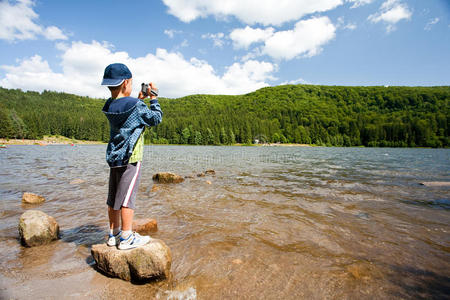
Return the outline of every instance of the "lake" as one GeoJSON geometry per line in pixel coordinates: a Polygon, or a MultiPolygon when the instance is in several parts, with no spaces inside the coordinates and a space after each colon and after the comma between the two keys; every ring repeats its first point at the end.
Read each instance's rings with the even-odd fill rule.
{"type": "Polygon", "coordinates": [[[338,299],[450,298],[450,187],[429,187],[419,184],[425,181],[450,181],[450,149],[344,148],[302,147],[145,146],[141,181],[138,194],[136,217],[156,218],[159,230],[151,236],[163,240],[172,250],[172,278],[148,284],[134,284],[105,276],[96,271],[90,252],[91,245],[105,241],[108,223],[106,205],[109,169],[105,161],[106,145],[53,145],[49,146],[12,146],[0,150],[0,254],[0,298],[91,299],[119,298],[124,299],[338,299]],[[60,225],[61,239],[49,245],[30,248],[20,246],[17,226],[20,215],[27,209],[39,209],[54,217],[60,225]],[[152,192],[152,174],[167,171],[190,177],[180,184],[158,185],[159,189],[152,192]],[[22,192],[30,192],[45,196],[46,202],[38,206],[21,205],[22,192]],[[215,175],[195,176],[208,169],[215,169],[215,175]]]}

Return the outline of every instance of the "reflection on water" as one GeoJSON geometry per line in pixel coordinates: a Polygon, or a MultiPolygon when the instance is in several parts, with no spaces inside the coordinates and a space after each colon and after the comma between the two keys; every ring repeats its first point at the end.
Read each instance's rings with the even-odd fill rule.
{"type": "Polygon", "coordinates": [[[159,231],[152,236],[164,240],[173,251],[172,279],[144,285],[136,285],[103,276],[93,269],[89,246],[104,241],[107,223],[106,204],[108,168],[104,160],[105,146],[12,146],[0,151],[1,168],[0,173],[0,248],[3,262],[0,266],[0,298],[26,298],[36,295],[46,298],[64,297],[100,299],[109,296],[125,298],[196,299],[248,298],[253,299],[346,298],[450,298],[450,189],[446,187],[425,187],[418,183],[425,181],[450,181],[450,151],[443,149],[375,149],[351,148],[146,146],[141,184],[138,195],[136,216],[157,218],[159,231]],[[31,208],[37,208],[56,218],[61,228],[61,239],[51,245],[28,249],[21,247],[18,240],[17,225],[20,214],[31,208]],[[195,175],[181,184],[163,185],[155,192],[151,191],[153,174],[160,171],[170,171],[184,175],[195,175]],[[48,201],[37,207],[25,207],[20,204],[22,193],[27,191],[43,195],[48,201]],[[194,176],[207,169],[215,169],[216,175],[194,176]]]}

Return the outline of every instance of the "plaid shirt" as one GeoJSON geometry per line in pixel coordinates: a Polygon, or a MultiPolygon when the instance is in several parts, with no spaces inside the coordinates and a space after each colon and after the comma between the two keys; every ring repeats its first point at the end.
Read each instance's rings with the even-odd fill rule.
{"type": "MultiPolygon", "coordinates": [[[[102,110],[108,119],[110,126],[110,138],[106,152],[106,160],[110,167],[119,167],[127,164],[132,154],[135,145],[138,139],[143,132],[146,126],[154,126],[158,124],[162,121],[162,112],[159,104],[156,99],[150,101],[150,108],[142,101],[137,99],[136,104],[127,110],[120,112],[112,112],[109,110],[111,102],[115,99],[110,98],[105,104],[102,110]]],[[[126,97],[126,100],[134,100],[135,98],[126,97]]],[[[115,100],[121,101],[125,98],[117,99],[115,100]]]]}

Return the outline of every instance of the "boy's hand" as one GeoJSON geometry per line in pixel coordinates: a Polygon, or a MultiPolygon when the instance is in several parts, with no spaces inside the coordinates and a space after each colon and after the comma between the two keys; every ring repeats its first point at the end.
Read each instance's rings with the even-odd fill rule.
{"type": "Polygon", "coordinates": [[[152,100],[157,98],[157,96],[152,95],[150,91],[151,89],[156,90],[157,90],[157,89],[156,85],[152,82],[149,83],[149,87],[147,93],[149,96],[150,94],[150,99],[152,100]]]}
{"type": "MultiPolygon", "coordinates": [[[[151,89],[157,89],[155,84],[152,81],[151,83],[150,81],[149,86],[147,90],[147,95],[149,95],[151,100],[155,99],[158,97],[156,96],[151,95],[151,89]]],[[[143,95],[142,91],[140,91],[138,97],[139,99],[143,99],[147,98],[143,95]]]]}

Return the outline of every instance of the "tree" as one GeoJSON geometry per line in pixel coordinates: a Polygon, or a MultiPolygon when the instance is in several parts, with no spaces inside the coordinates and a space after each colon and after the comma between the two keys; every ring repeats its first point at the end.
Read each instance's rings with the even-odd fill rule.
{"type": "Polygon", "coordinates": [[[203,143],[202,135],[200,131],[195,131],[194,136],[194,143],[195,145],[199,145],[203,143]]]}
{"type": "Polygon", "coordinates": [[[214,134],[213,133],[211,129],[209,128],[207,128],[206,133],[207,131],[206,140],[206,144],[211,145],[213,145],[215,140],[214,134]]]}
{"type": "Polygon", "coordinates": [[[14,109],[11,109],[9,113],[9,118],[11,121],[13,132],[12,136],[15,138],[20,138],[24,139],[27,134],[27,127],[21,118],[19,117],[14,109]]]}
{"type": "Polygon", "coordinates": [[[191,134],[189,128],[185,128],[182,130],[181,137],[181,144],[188,144],[189,140],[191,136],[191,134]]]}
{"type": "Polygon", "coordinates": [[[220,143],[223,144],[229,144],[228,136],[227,135],[224,127],[221,127],[220,134],[220,143]]]}
{"type": "Polygon", "coordinates": [[[232,129],[230,127],[229,132],[229,144],[234,144],[236,143],[235,136],[232,129]]]}
{"type": "Polygon", "coordinates": [[[7,138],[8,138],[12,137],[14,133],[13,126],[10,116],[10,112],[9,111],[5,106],[0,103],[0,137],[7,138]]]}

